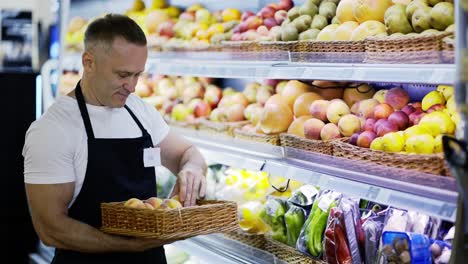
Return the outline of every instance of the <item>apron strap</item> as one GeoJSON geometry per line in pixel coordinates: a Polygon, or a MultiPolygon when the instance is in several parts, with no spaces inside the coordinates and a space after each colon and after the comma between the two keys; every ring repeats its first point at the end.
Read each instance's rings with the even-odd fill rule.
{"type": "Polygon", "coordinates": [[[141,130],[143,135],[149,135],[147,131],[136,116],[135,115],[127,105],[124,106],[125,108],[129,113],[138,126],[141,130]]]}
{"type": "Polygon", "coordinates": [[[84,123],[88,138],[93,139],[95,138],[94,135],[92,128],[91,123],[89,116],[82,91],[80,84],[81,80],[77,83],[75,90],[76,97],[81,114],[84,123]]]}

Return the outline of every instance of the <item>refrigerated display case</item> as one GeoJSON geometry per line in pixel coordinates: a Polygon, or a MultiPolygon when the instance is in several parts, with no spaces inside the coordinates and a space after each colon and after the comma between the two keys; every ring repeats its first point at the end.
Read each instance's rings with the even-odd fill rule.
{"type": "MultiPolygon", "coordinates": [[[[436,176],[432,173],[387,167],[370,162],[351,160],[341,157],[320,154],[288,146],[275,145],[173,125],[172,129],[194,143],[208,160],[238,168],[260,171],[328,189],[393,207],[419,212],[457,225],[457,233],[451,260],[458,264],[466,253],[466,226],[463,212],[465,187],[456,180],[466,176],[466,167],[455,168],[455,163],[450,163],[452,177],[436,176]]],[[[398,86],[410,92],[424,94],[436,89],[438,85],[455,85],[455,97],[461,117],[456,136],[462,141],[466,136],[466,89],[464,63],[466,43],[465,32],[466,23],[465,12],[459,4],[464,1],[455,1],[455,8],[457,28],[456,35],[455,63],[414,63],[410,61],[369,63],[350,62],[343,53],[321,53],[294,51],[266,51],[248,52],[226,51],[172,51],[150,52],[146,69],[149,74],[171,76],[193,76],[219,78],[225,87],[238,85],[244,83],[269,79],[288,80],[321,80],[347,82],[369,83],[382,89],[398,86]]],[[[178,242],[173,245],[194,252],[204,252],[198,256],[207,261],[215,260],[237,263],[281,263],[281,260],[268,253],[218,235],[211,235],[178,242]]],[[[80,53],[71,53],[64,50],[59,60],[51,60],[42,68],[44,111],[59,94],[57,88],[53,88],[53,72],[80,71],[80,53]]],[[[198,1],[211,10],[218,10],[228,7],[235,7],[243,11],[247,10],[258,11],[272,1],[224,1],[207,1],[198,1]]],[[[64,6],[70,6],[66,13],[82,14],[79,9],[93,4],[93,10],[108,6],[109,2],[85,1],[81,2],[65,1],[64,6]]],[[[192,1],[169,1],[179,7],[188,7],[192,1]]],[[[118,5],[131,6],[131,1],[120,1],[118,5]]],[[[298,5],[305,1],[293,1],[298,5]]]]}

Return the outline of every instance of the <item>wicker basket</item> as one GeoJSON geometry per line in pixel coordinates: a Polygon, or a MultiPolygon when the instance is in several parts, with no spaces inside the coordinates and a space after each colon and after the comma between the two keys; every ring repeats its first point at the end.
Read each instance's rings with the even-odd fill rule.
{"type": "Polygon", "coordinates": [[[243,126],[250,123],[248,122],[250,121],[229,122],[216,122],[204,119],[203,119],[199,121],[199,130],[207,131],[210,132],[221,133],[229,136],[234,137],[234,130],[243,126]]]}
{"type": "Polygon", "coordinates": [[[123,202],[101,203],[102,221],[102,225],[101,230],[108,233],[137,237],[146,237],[162,239],[181,239],[198,235],[214,233],[229,232],[238,228],[237,204],[235,202],[219,201],[198,201],[198,206],[170,209],[157,209],[153,210],[145,209],[140,209],[125,207],[123,202]]]}
{"type": "Polygon", "coordinates": [[[254,52],[259,51],[259,47],[258,42],[252,41],[222,41],[221,43],[222,47],[222,51],[231,52],[254,52]]]}
{"type": "Polygon", "coordinates": [[[197,130],[199,125],[199,120],[195,120],[195,122],[177,121],[173,120],[170,116],[166,115],[165,114],[164,119],[168,125],[178,127],[187,128],[197,130]]]}
{"type": "Polygon", "coordinates": [[[266,237],[266,241],[265,250],[271,253],[280,259],[288,263],[293,264],[324,264],[325,262],[313,259],[305,255],[298,251],[294,248],[277,241],[276,241],[269,237],[266,237]]]}
{"type": "Polygon", "coordinates": [[[452,36],[446,36],[442,41],[442,61],[445,63],[454,63],[455,59],[454,60],[455,55],[454,57],[455,50],[454,52],[455,41],[452,36]]]}
{"type": "Polygon", "coordinates": [[[252,140],[254,141],[266,143],[278,146],[280,145],[280,139],[279,135],[275,134],[274,135],[270,135],[255,133],[251,133],[240,130],[242,129],[237,128],[235,129],[234,130],[234,137],[237,138],[248,140],[252,140]]]}
{"type": "Polygon", "coordinates": [[[333,156],[346,158],[353,160],[358,160],[372,162],[376,164],[392,167],[403,169],[412,170],[438,175],[444,175],[446,170],[443,155],[439,154],[418,155],[383,152],[359,147],[348,143],[347,140],[338,140],[332,141],[333,149],[333,156]]]}
{"type": "Polygon", "coordinates": [[[440,63],[441,59],[440,52],[442,48],[442,39],[447,36],[453,33],[442,33],[435,35],[427,35],[394,37],[370,37],[366,39],[365,44],[366,48],[365,63],[410,63],[419,64],[424,63],[428,64],[433,63],[440,63]]]}
{"type": "Polygon", "coordinates": [[[329,155],[333,155],[333,146],[330,141],[316,140],[302,138],[292,134],[282,133],[280,136],[281,146],[295,148],[318,153],[329,155]]]}
{"type": "Polygon", "coordinates": [[[259,44],[259,50],[262,52],[271,52],[288,51],[293,52],[297,51],[298,47],[298,41],[260,41],[259,44]]]}
{"type": "Polygon", "coordinates": [[[234,231],[228,232],[224,234],[225,236],[232,239],[243,243],[256,248],[264,250],[265,249],[266,241],[265,236],[262,234],[252,234],[245,232],[244,232],[239,229],[234,231]]]}
{"type": "Polygon", "coordinates": [[[351,63],[356,63],[363,62],[365,53],[365,45],[364,41],[299,41],[298,46],[297,52],[299,52],[299,60],[305,62],[311,61],[328,62],[351,63]]]}

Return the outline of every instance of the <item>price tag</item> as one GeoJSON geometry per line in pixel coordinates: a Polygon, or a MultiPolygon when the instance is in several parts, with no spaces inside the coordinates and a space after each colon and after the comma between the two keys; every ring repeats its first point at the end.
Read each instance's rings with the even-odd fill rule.
{"type": "Polygon", "coordinates": [[[445,216],[446,217],[451,218],[454,213],[455,213],[456,207],[453,205],[449,205],[451,204],[444,203],[440,208],[439,213],[441,216],[445,216]]]}
{"type": "Polygon", "coordinates": [[[310,185],[305,185],[301,187],[300,186],[300,191],[307,197],[314,197],[318,192],[318,191],[314,186],[310,185]]]}
{"type": "Polygon", "coordinates": [[[320,200],[318,206],[321,210],[325,212],[329,210],[328,209],[330,205],[333,201],[333,196],[329,194],[327,194],[320,198],[320,200]]]}
{"type": "Polygon", "coordinates": [[[372,186],[370,187],[369,187],[367,192],[365,196],[367,196],[365,197],[371,200],[375,200],[378,196],[380,192],[381,189],[377,187],[372,186]]]}
{"type": "Polygon", "coordinates": [[[143,157],[144,167],[155,167],[161,164],[160,149],[161,148],[148,148],[144,149],[143,157]]]}

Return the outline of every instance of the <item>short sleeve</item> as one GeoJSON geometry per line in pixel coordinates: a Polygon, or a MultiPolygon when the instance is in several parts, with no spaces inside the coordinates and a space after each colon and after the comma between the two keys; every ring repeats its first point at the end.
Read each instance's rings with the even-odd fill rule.
{"type": "Polygon", "coordinates": [[[25,144],[23,148],[24,164],[24,179],[25,183],[36,184],[54,184],[72,182],[76,181],[74,166],[74,150],[71,135],[67,134],[64,128],[52,121],[45,119],[40,119],[32,124],[26,133],[25,144]]]}
{"type": "Polygon", "coordinates": [[[155,146],[159,144],[168,134],[170,129],[169,127],[161,115],[159,111],[157,111],[155,107],[152,106],[145,102],[144,102],[146,109],[147,107],[151,117],[151,135],[153,142],[155,146]]]}

